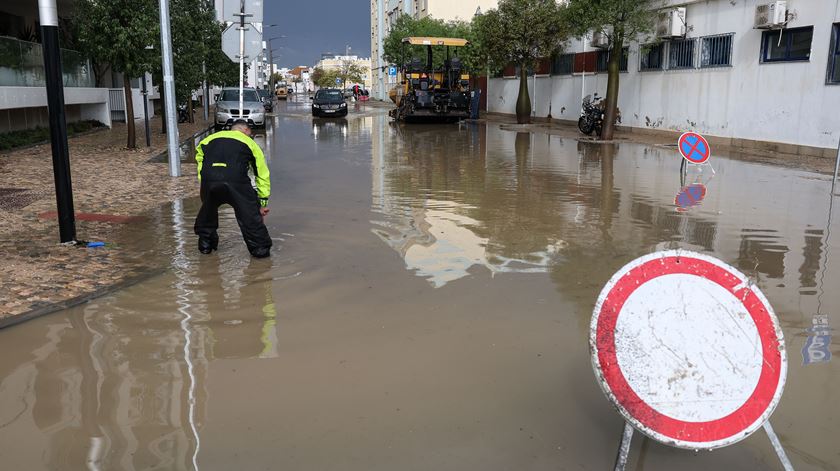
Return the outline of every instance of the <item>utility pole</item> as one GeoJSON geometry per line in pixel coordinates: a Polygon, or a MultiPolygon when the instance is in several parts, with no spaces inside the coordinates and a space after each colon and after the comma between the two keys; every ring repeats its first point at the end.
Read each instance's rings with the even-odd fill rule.
{"type": "Polygon", "coordinates": [[[174,72],[170,26],[169,7],[169,0],[160,0],[160,17],[163,71],[163,84],[166,109],[165,114],[167,126],[169,176],[178,178],[181,174],[180,163],[179,134],[177,124],[177,114],[174,84],[174,72]]]}
{"type": "Polygon", "coordinates": [[[74,242],[76,238],[76,232],[68,147],[64,101],[62,70],[60,56],[57,5],[55,0],[38,0],[47,93],[52,155],[60,238],[61,243],[74,242]]]}
{"type": "Polygon", "coordinates": [[[146,72],[144,72],[142,76],[142,88],[141,93],[143,96],[144,118],[145,139],[147,147],[150,147],[150,126],[148,110],[148,92],[147,87],[146,72]]]}

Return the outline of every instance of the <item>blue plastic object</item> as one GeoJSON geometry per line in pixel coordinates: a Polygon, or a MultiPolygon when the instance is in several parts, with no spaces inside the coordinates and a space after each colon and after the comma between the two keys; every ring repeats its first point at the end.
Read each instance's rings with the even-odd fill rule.
{"type": "Polygon", "coordinates": [[[105,242],[89,242],[87,245],[88,248],[102,247],[105,246],[105,242]]]}

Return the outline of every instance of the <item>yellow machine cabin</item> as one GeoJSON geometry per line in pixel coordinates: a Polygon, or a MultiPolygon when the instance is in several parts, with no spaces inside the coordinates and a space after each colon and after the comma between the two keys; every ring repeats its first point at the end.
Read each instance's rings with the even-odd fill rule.
{"type": "Polygon", "coordinates": [[[397,107],[389,112],[395,120],[412,121],[426,120],[443,121],[455,121],[470,118],[470,77],[459,58],[451,53],[451,48],[466,47],[469,43],[466,39],[456,38],[419,37],[409,37],[402,40],[403,45],[419,45],[426,46],[426,60],[424,64],[419,58],[413,58],[405,64],[401,64],[398,75],[398,85],[388,93],[390,97],[397,107]],[[445,60],[436,67],[433,61],[433,51],[436,47],[445,49],[445,60]]]}

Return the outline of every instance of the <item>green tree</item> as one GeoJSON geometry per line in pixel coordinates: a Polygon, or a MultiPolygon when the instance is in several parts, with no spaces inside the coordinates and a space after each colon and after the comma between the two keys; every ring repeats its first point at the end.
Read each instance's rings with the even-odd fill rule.
{"type": "Polygon", "coordinates": [[[130,82],[131,77],[137,77],[152,69],[152,64],[160,57],[146,47],[158,45],[159,38],[158,5],[154,0],[77,0],[74,21],[76,32],[75,36],[81,49],[91,56],[92,60],[99,63],[108,63],[114,71],[122,73],[124,86],[127,130],[127,148],[136,148],[136,133],[134,119],[132,94],[130,82]]]}
{"type": "Polygon", "coordinates": [[[335,88],[336,84],[336,79],[342,79],[339,75],[339,70],[335,69],[325,69],[317,66],[313,71],[311,77],[312,82],[317,86],[321,88],[335,88]]]}
{"type": "Polygon", "coordinates": [[[521,124],[530,123],[531,106],[527,80],[528,69],[534,66],[539,58],[547,58],[560,49],[568,37],[568,28],[565,23],[561,8],[555,0],[500,0],[497,9],[491,9],[475,23],[475,33],[482,43],[481,51],[485,54],[490,64],[500,68],[512,63],[519,67],[520,84],[516,107],[517,122],[521,124]]]}
{"type": "Polygon", "coordinates": [[[601,133],[601,139],[609,140],[613,138],[615,123],[617,116],[617,108],[619,89],[619,69],[624,45],[629,42],[653,31],[657,10],[665,5],[663,0],[571,0],[566,10],[568,23],[571,27],[574,34],[583,36],[589,32],[604,34],[608,39],[609,46],[608,79],[604,123],[601,133]]]}
{"type": "Polygon", "coordinates": [[[350,60],[343,60],[337,72],[337,78],[341,79],[343,84],[343,88],[347,88],[347,82],[352,82],[358,83],[363,81],[363,77],[366,72],[364,68],[350,60]]]}
{"type": "MultiPolygon", "coordinates": [[[[401,15],[393,24],[390,32],[383,41],[384,60],[402,66],[413,58],[419,58],[425,62],[428,47],[421,45],[409,45],[402,42],[404,38],[413,36],[428,37],[446,37],[467,39],[471,45],[454,52],[459,56],[467,70],[484,70],[486,63],[484,56],[476,46],[480,43],[480,39],[475,36],[473,24],[460,21],[452,21],[448,22],[430,17],[416,19],[408,15],[401,15]]],[[[445,48],[439,47],[433,47],[433,67],[441,67],[445,58],[445,48]]]]}

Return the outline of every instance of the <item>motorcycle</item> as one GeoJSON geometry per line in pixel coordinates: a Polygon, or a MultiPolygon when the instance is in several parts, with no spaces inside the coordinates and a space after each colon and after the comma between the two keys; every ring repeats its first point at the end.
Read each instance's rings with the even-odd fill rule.
{"type": "Polygon", "coordinates": [[[604,112],[602,104],[603,99],[598,97],[596,92],[593,99],[592,95],[586,95],[583,100],[582,105],[582,114],[578,121],[578,127],[581,132],[587,135],[591,135],[594,131],[599,135],[603,126],[604,112]]]}
{"type": "MultiPolygon", "coordinates": [[[[187,105],[186,104],[182,104],[178,106],[178,123],[184,123],[190,121],[190,117],[187,105]]],[[[195,110],[192,111],[195,113],[195,110]]]]}

